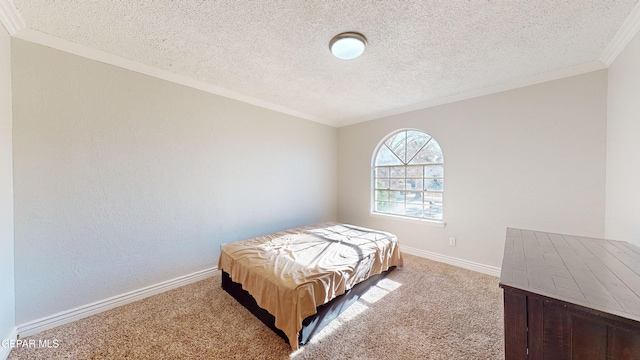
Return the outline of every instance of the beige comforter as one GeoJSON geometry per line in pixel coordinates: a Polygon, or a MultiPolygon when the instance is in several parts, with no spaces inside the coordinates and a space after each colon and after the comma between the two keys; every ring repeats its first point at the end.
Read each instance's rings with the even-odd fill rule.
{"type": "Polygon", "coordinates": [[[275,326],[286,334],[293,349],[298,349],[298,333],[302,327],[302,321],[307,317],[316,313],[317,307],[344,293],[355,285],[371,276],[388,270],[391,266],[402,266],[402,257],[396,236],[389,233],[339,223],[324,223],[301,227],[226,245],[222,250],[219,261],[218,268],[228,273],[233,281],[238,283],[256,299],[257,304],[275,316],[275,326]]]}

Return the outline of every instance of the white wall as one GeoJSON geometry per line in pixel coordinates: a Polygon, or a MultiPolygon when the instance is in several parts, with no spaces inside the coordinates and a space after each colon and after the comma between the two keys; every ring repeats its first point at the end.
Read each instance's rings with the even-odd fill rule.
{"type": "Polygon", "coordinates": [[[338,132],[339,156],[338,216],[340,221],[384,229],[396,233],[403,246],[490,266],[501,266],[506,226],[596,237],[604,236],[605,172],[607,74],[605,70],[394,116],[341,128],[338,132]],[[445,188],[444,215],[447,226],[442,228],[411,221],[402,221],[370,215],[371,157],[378,143],[388,134],[400,128],[418,128],[434,136],[442,147],[445,158],[445,188]],[[457,237],[457,247],[448,246],[448,237],[457,237]]]}
{"type": "MultiPolygon", "coordinates": [[[[11,67],[11,39],[4,27],[0,26],[0,341],[8,338],[15,328],[14,258],[13,204],[13,190],[12,149],[12,122],[11,67]]],[[[0,347],[0,358],[2,358],[4,348],[0,347]]]]}
{"type": "Polygon", "coordinates": [[[178,85],[20,40],[13,41],[14,114],[14,155],[16,283],[16,320],[19,324],[217,265],[220,244],[303,224],[337,219],[337,129],[178,85]]]}
{"type": "Polygon", "coordinates": [[[640,246],[640,70],[640,34],[637,34],[609,68],[607,140],[606,212],[606,238],[629,241],[640,246]]]}

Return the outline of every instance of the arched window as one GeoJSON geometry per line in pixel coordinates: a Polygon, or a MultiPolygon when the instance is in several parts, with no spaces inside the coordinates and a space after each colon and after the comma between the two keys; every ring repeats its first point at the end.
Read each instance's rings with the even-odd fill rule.
{"type": "Polygon", "coordinates": [[[438,142],[429,135],[419,130],[402,130],[393,133],[386,137],[376,150],[373,157],[372,212],[377,213],[439,221],[443,221],[444,163],[444,157],[438,142]]]}

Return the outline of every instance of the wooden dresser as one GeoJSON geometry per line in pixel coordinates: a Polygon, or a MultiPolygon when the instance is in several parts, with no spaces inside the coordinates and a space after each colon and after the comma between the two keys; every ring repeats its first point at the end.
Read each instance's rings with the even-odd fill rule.
{"type": "Polygon", "coordinates": [[[626,359],[640,359],[640,248],[625,242],[555,234],[508,228],[507,232],[500,281],[504,296],[505,356],[507,360],[515,359],[626,359]]]}

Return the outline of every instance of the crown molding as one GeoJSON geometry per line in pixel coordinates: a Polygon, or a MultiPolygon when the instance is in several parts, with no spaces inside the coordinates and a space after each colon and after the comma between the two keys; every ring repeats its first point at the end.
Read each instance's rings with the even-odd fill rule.
{"type": "Polygon", "coordinates": [[[25,22],[20,15],[12,0],[0,0],[0,21],[10,35],[13,36],[19,31],[26,28],[25,22]]]}
{"type": "Polygon", "coordinates": [[[615,61],[618,56],[625,48],[628,44],[640,30],[640,3],[638,1],[613,38],[602,53],[599,59],[607,68],[615,61]]]}
{"type": "Polygon", "coordinates": [[[0,0],[0,20],[11,36],[94,60],[140,73],[203,91],[257,106],[303,119],[335,127],[341,127],[400,114],[478,97],[544,82],[577,75],[606,68],[610,66],[633,38],[640,30],[640,1],[636,4],[615,35],[597,61],[587,63],[485,88],[472,90],[458,94],[372,114],[346,119],[327,119],[300,112],[287,107],[210,84],[152,66],[140,63],[47,34],[27,28],[12,0],[0,0]]]}
{"type": "Polygon", "coordinates": [[[143,74],[189,87],[210,93],[289,115],[299,118],[332,126],[336,125],[331,121],[304,113],[270,102],[200,81],[186,76],[173,73],[153,66],[147,65],[99,50],[82,45],[28,28],[24,28],[16,33],[14,37],[83,57],[143,74]]]}
{"type": "Polygon", "coordinates": [[[519,88],[564,78],[604,69],[604,64],[599,61],[593,61],[587,63],[544,73],[484,88],[467,91],[462,93],[426,101],[365,116],[353,118],[341,121],[337,121],[337,126],[341,127],[401,114],[409,112],[474,98],[519,88]]]}

